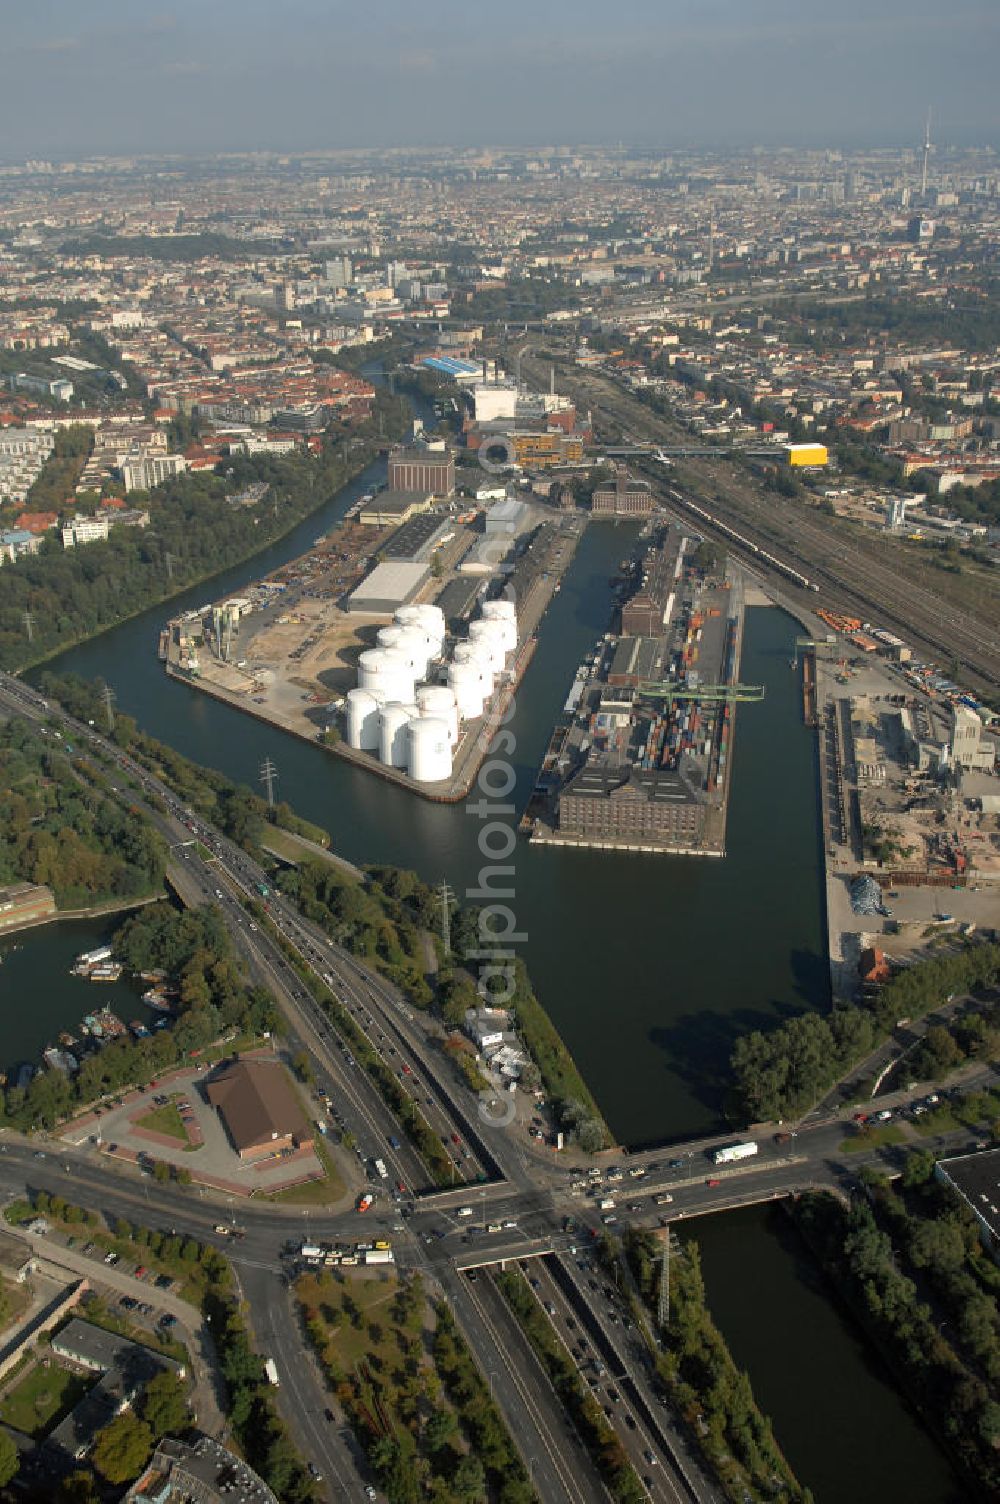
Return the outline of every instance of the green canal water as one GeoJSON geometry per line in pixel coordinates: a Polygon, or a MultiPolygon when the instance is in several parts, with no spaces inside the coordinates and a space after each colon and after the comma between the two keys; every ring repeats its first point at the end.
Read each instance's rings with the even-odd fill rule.
{"type": "Polygon", "coordinates": [[[969,1496],[854,1325],[784,1211],[774,1204],[705,1217],[677,1227],[683,1239],[694,1238],[699,1245],[709,1308],[738,1366],[748,1369],[759,1405],[773,1420],[776,1437],[800,1481],[811,1488],[819,1504],[961,1504],[969,1496]]]}

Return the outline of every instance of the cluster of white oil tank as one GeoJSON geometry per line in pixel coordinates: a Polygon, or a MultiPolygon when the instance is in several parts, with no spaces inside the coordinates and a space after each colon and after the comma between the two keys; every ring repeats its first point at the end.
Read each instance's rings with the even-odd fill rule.
{"type": "Polygon", "coordinates": [[[348,745],[356,749],[377,752],[383,765],[404,769],[418,782],[439,782],[451,776],[453,750],[458,741],[460,721],[479,718],[518,636],[515,609],[511,602],[495,601],[484,604],[480,618],[470,624],[467,640],[457,645],[447,669],[447,685],[425,683],[431,662],[442,656],[445,632],[443,612],[433,604],[400,606],[392,624],[378,630],[376,647],[360,654],[358,687],[346,695],[348,745]]]}

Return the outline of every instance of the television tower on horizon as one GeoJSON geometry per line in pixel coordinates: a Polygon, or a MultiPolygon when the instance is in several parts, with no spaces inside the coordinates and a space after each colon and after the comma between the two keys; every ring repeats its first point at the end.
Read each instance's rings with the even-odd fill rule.
{"type": "Polygon", "coordinates": [[[921,198],[926,199],[928,176],[929,156],[932,149],[931,134],[931,125],[932,111],[929,106],[927,113],[923,149],[921,186],[921,198]]]}

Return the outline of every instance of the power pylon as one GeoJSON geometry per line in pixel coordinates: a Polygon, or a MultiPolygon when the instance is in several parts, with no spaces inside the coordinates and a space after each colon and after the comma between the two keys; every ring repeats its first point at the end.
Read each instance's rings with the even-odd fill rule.
{"type": "Polygon", "coordinates": [[[670,1252],[672,1233],[668,1225],[664,1242],[658,1308],[658,1320],[661,1330],[666,1330],[670,1317],[670,1252]]]}
{"type": "Polygon", "coordinates": [[[103,691],[103,699],[105,710],[108,734],[113,733],[114,727],[114,718],[113,703],[115,696],[113,689],[106,684],[103,691]]]}
{"type": "Polygon", "coordinates": [[[446,955],[451,953],[450,928],[450,914],[451,908],[455,902],[455,895],[446,880],[442,880],[438,890],[441,902],[442,920],[442,939],[446,955]]]}
{"type": "Polygon", "coordinates": [[[260,772],[260,781],[264,783],[266,788],[268,805],[273,807],[274,801],[274,783],[278,775],[277,770],[271,759],[267,757],[261,765],[260,772]]]}
{"type": "Polygon", "coordinates": [[[34,619],[30,610],[24,610],[22,617],[29,643],[33,642],[34,619]]]}

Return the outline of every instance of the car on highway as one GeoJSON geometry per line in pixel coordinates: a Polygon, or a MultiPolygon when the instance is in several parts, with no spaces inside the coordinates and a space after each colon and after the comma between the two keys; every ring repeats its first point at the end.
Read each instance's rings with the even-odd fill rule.
{"type": "Polygon", "coordinates": [[[720,1179],[716,1177],[714,1177],[707,1179],[706,1186],[713,1189],[719,1187],[722,1183],[720,1179]]]}

